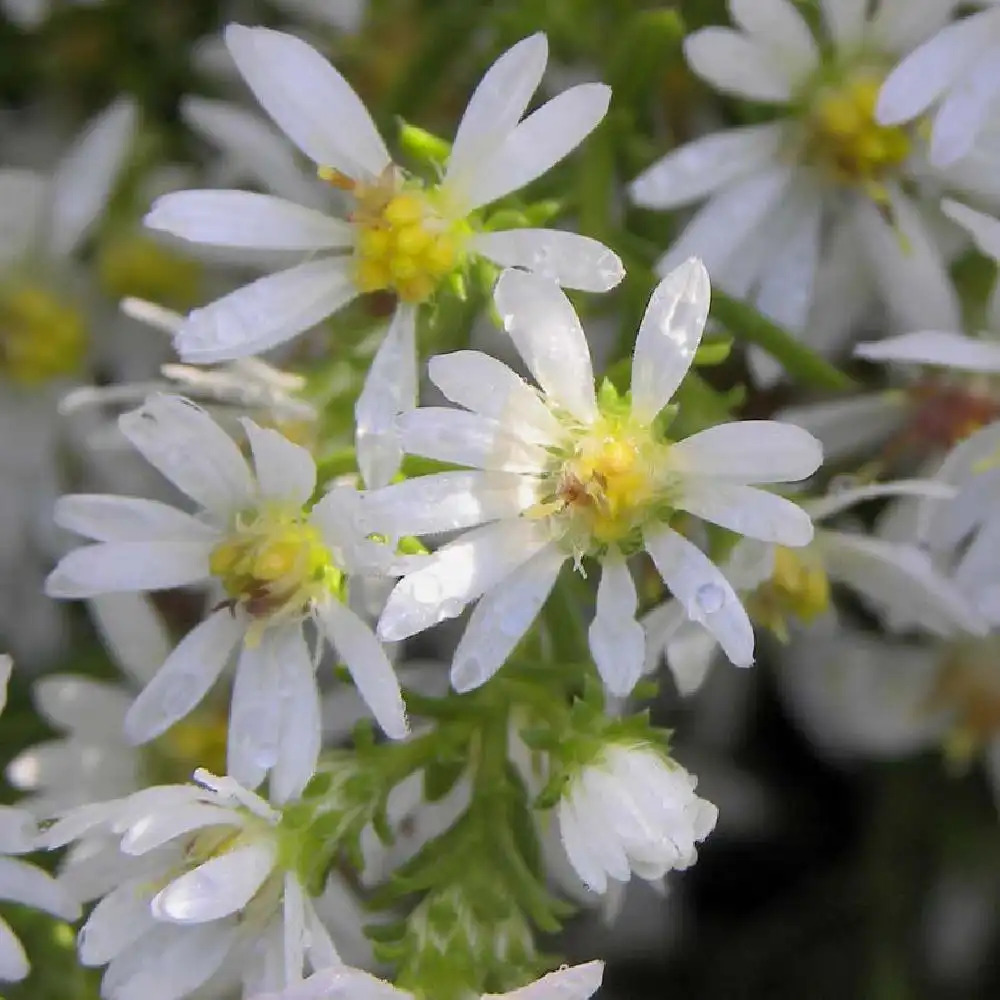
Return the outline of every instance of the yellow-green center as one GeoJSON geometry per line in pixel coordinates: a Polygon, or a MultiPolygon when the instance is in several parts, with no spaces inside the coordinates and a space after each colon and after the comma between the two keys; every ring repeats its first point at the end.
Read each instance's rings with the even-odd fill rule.
{"type": "Polygon", "coordinates": [[[30,285],[0,290],[0,372],[13,381],[28,386],[36,386],[49,380],[77,374],[82,368],[87,346],[87,330],[83,317],[76,309],[60,301],[45,289],[30,285]]]}
{"type": "Polygon", "coordinates": [[[805,623],[813,621],[828,610],[830,603],[830,583],[821,559],[808,548],[798,550],[776,545],[771,576],[755,590],[745,602],[747,610],[752,618],[784,641],[788,639],[787,617],[792,616],[805,623]]]}

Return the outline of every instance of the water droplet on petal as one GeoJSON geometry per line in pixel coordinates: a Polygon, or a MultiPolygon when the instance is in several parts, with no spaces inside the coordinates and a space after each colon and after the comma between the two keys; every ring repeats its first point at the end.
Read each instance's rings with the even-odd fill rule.
{"type": "Polygon", "coordinates": [[[707,583],[698,587],[695,596],[695,602],[699,610],[707,616],[717,612],[723,607],[726,598],[725,591],[719,585],[712,583],[707,583]]]}

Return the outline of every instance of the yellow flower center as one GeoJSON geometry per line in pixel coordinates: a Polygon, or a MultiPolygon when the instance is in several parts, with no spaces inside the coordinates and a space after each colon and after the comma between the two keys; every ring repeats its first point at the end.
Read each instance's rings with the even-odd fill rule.
{"type": "Polygon", "coordinates": [[[816,95],[808,112],[806,140],[808,158],[824,169],[837,183],[860,189],[880,205],[888,202],[886,182],[910,156],[912,145],[911,134],[905,127],[880,125],[874,115],[883,77],[874,71],[858,72],[838,85],[821,88],[816,95]]]}
{"type": "Polygon", "coordinates": [[[324,593],[337,591],[342,583],[342,576],[317,529],[309,523],[302,509],[291,510],[281,507],[266,507],[240,516],[232,534],[215,547],[210,557],[210,570],[221,582],[234,606],[238,606],[253,618],[265,622],[278,617],[298,617],[305,613],[310,603],[324,593]]]}
{"type": "Polygon", "coordinates": [[[214,774],[226,774],[228,718],[226,713],[215,708],[202,706],[175,724],[148,747],[146,766],[150,783],[183,783],[189,781],[195,770],[201,766],[214,774]]]}
{"type": "Polygon", "coordinates": [[[82,316],[73,308],[62,303],[42,288],[30,285],[0,291],[0,372],[16,382],[26,385],[37,385],[48,380],[77,373],[82,367],[87,345],[87,330],[82,316]]]}
{"type": "Polygon", "coordinates": [[[115,299],[135,297],[185,311],[197,304],[201,297],[202,267],[198,262],[181,256],[160,245],[153,240],[138,234],[132,234],[106,242],[101,250],[98,265],[102,288],[115,299]]]}
{"type": "Polygon", "coordinates": [[[442,281],[460,262],[463,246],[464,223],[447,219],[424,187],[402,184],[398,171],[391,167],[374,183],[366,185],[352,180],[333,170],[321,167],[320,176],[335,186],[350,192],[355,198],[355,209],[350,218],[358,230],[355,249],[355,280],[361,292],[391,291],[403,301],[414,304],[424,302],[432,296],[442,281]]]}
{"type": "Polygon", "coordinates": [[[806,623],[813,621],[827,610],[830,604],[830,584],[821,560],[810,552],[809,548],[797,549],[775,546],[774,561],[771,577],[759,586],[745,603],[751,617],[786,642],[788,638],[787,617],[791,615],[806,623]]]}

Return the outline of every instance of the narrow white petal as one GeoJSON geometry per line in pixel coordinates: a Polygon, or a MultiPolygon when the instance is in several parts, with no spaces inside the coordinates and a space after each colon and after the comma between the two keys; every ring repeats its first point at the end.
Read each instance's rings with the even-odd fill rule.
{"type": "Polygon", "coordinates": [[[945,214],[969,232],[978,248],[985,254],[1000,262],[1000,219],[977,211],[960,202],[946,199],[941,206],[945,214]]]}
{"type": "Polygon", "coordinates": [[[824,20],[827,30],[838,49],[854,47],[860,42],[865,28],[867,17],[868,0],[820,0],[824,20]]]}
{"type": "Polygon", "coordinates": [[[665,277],[653,292],[640,325],[634,350],[631,387],[633,412],[639,420],[648,423],[667,405],[689,369],[702,336],[708,313],[711,293],[708,274],[700,260],[691,259],[665,277]]]}
{"type": "Polygon", "coordinates": [[[534,377],[547,395],[579,420],[589,424],[597,413],[591,357],[586,338],[575,311],[563,292],[552,281],[509,268],[501,275],[494,293],[495,302],[505,328],[534,377]]]}
{"type": "Polygon", "coordinates": [[[474,610],[454,654],[451,669],[451,685],[460,694],[480,686],[496,673],[533,622],[551,591],[566,556],[557,545],[551,543],[507,575],[484,595],[474,610]]]}
{"type": "Polygon", "coordinates": [[[216,612],[185,636],[133,704],[125,719],[125,733],[130,742],[137,744],[148,742],[166,731],[175,722],[189,713],[202,699],[217,679],[244,630],[243,624],[226,608],[216,612]]]}
{"type": "Polygon", "coordinates": [[[149,906],[151,895],[147,879],[141,877],[129,879],[120,885],[98,902],[80,931],[78,947],[81,964],[92,967],[105,965],[133,944],[153,926],[153,918],[149,906]]]}
{"type": "Polygon", "coordinates": [[[65,599],[80,599],[108,593],[165,590],[194,583],[209,578],[209,559],[213,546],[211,539],[203,541],[112,542],[84,546],[72,551],[62,559],[46,580],[45,593],[51,597],[65,599]]]}
{"type": "Polygon", "coordinates": [[[245,507],[253,499],[254,489],[249,469],[237,445],[207,413],[192,402],[177,396],[153,395],[140,408],[119,418],[119,429],[149,463],[181,490],[207,510],[226,520],[232,513],[245,507]]]}
{"type": "Polygon", "coordinates": [[[355,407],[357,461],[365,484],[370,489],[388,484],[398,470],[403,456],[403,450],[396,424],[397,416],[415,409],[418,399],[418,386],[416,332],[416,308],[400,304],[369,369],[355,407]]]}
{"type": "MultiPolygon", "coordinates": [[[[880,0],[873,13],[867,32],[867,42],[878,50],[904,55],[910,53],[920,44],[944,29],[954,17],[955,9],[962,0],[880,0]]],[[[995,0],[985,0],[989,3],[995,0]]]]}
{"type": "Polygon", "coordinates": [[[806,545],[813,539],[813,526],[809,515],[798,505],[782,497],[750,486],[713,479],[690,478],[686,480],[675,504],[680,508],[739,534],[768,542],[794,547],[806,545]]]}
{"type": "Polygon", "coordinates": [[[46,872],[26,862],[14,858],[0,857],[0,899],[23,904],[68,921],[75,921],[80,915],[80,906],[69,894],[63,885],[46,872]]]}
{"type": "Polygon", "coordinates": [[[939,366],[961,370],[1000,373],[1000,343],[970,337],[956,332],[940,331],[916,331],[883,340],[859,344],[854,351],[855,355],[869,360],[899,362],[939,366]]]}
{"type": "Polygon", "coordinates": [[[403,739],[409,730],[398,679],[384,649],[368,625],[359,618],[351,609],[336,601],[331,601],[320,609],[319,614],[326,634],[349,670],[359,693],[371,710],[381,728],[391,739],[403,739]]]}
{"type": "Polygon", "coordinates": [[[641,675],[645,661],[645,632],[635,618],[638,601],[635,585],[627,565],[621,554],[616,551],[604,558],[597,593],[595,615],[588,632],[590,650],[602,679],[610,692],[617,697],[627,697],[641,675]]]}
{"type": "Polygon", "coordinates": [[[9,982],[18,982],[24,979],[30,970],[30,966],[24,949],[20,942],[5,920],[0,917],[0,981],[9,982]]]}
{"type": "Polygon", "coordinates": [[[665,644],[665,659],[673,677],[679,693],[682,697],[687,697],[697,692],[702,687],[719,649],[717,639],[700,624],[685,620],[675,633],[665,644]]]}
{"type": "Polygon", "coordinates": [[[731,661],[738,666],[749,666],[753,663],[754,641],[753,628],[740,600],[723,574],[694,544],[669,528],[660,527],[645,533],[645,546],[661,576],[691,620],[702,624],[714,635],[731,661]]]}
{"type": "Polygon", "coordinates": [[[95,118],[56,168],[51,185],[51,250],[58,255],[68,255],[79,245],[106,208],[115,183],[124,165],[138,123],[138,109],[130,100],[119,100],[95,118]]]}
{"type": "Polygon", "coordinates": [[[969,153],[984,126],[1000,92],[1000,36],[997,43],[979,58],[965,73],[943,102],[934,119],[930,154],[931,160],[936,166],[945,167],[957,162],[969,153]]]}
{"type": "Polygon", "coordinates": [[[447,167],[446,183],[462,188],[464,178],[477,171],[483,161],[493,155],[523,116],[544,72],[548,55],[547,39],[543,33],[538,32],[520,41],[499,57],[487,71],[476,88],[466,108],[456,133],[447,167]]]}
{"type": "Polygon", "coordinates": [[[804,501],[803,505],[814,521],[825,519],[867,500],[889,497],[916,497],[933,500],[945,500],[952,499],[956,492],[954,487],[935,479],[912,479],[877,483],[851,488],[842,489],[815,500],[804,501]]]}
{"type": "Polygon", "coordinates": [[[96,628],[118,668],[140,688],[146,684],[165,661],[173,648],[173,641],[163,620],[147,596],[140,594],[114,594],[95,597],[88,601],[87,607],[96,628]]]}
{"type": "Polygon", "coordinates": [[[281,669],[280,687],[282,700],[278,759],[270,775],[270,800],[276,803],[288,802],[299,795],[314,774],[322,740],[319,694],[312,657],[303,634],[299,630],[297,640],[287,646],[281,669]]]}
{"type": "Polygon", "coordinates": [[[540,276],[554,281],[562,287],[594,292],[605,292],[619,284],[625,273],[621,260],[615,253],[599,241],[579,234],[557,230],[524,228],[474,234],[470,244],[471,249],[502,267],[520,267],[540,276]]]}
{"type": "Polygon", "coordinates": [[[8,168],[0,170],[0,264],[5,266],[29,250],[38,237],[47,206],[47,200],[50,195],[49,179],[34,171],[8,168]]]}
{"type": "Polygon", "coordinates": [[[144,855],[192,832],[211,827],[228,827],[233,828],[237,826],[237,815],[229,808],[203,802],[194,801],[175,805],[168,810],[150,810],[129,826],[120,844],[121,853],[133,856],[144,855]]]}
{"type": "Polygon", "coordinates": [[[741,483],[774,483],[799,481],[814,473],[822,461],[822,446],[810,433],[795,425],[774,421],[740,421],[718,425],[697,433],[672,446],[670,454],[679,467],[694,475],[718,478],[741,483]]]}
{"type": "Polygon", "coordinates": [[[130,703],[130,697],[123,686],[78,675],[68,674],[51,674],[38,680],[33,687],[33,698],[39,712],[53,726],[81,738],[102,741],[120,728],[130,703]]]}
{"type": "MultiPolygon", "coordinates": [[[[604,968],[603,961],[592,961],[587,963],[570,967],[562,967],[525,986],[502,995],[507,1000],[585,1000],[594,994],[601,985],[604,968]]],[[[494,998],[499,995],[485,993],[484,997],[494,998]]]]}
{"type": "Polygon", "coordinates": [[[459,616],[466,604],[475,600],[549,543],[545,531],[528,519],[487,525],[470,531],[435,553],[426,565],[403,578],[390,595],[379,622],[378,633],[383,640],[392,641],[405,638],[448,618],[459,616]]]}
{"type": "Polygon", "coordinates": [[[91,494],[76,494],[60,497],[55,506],[54,520],[60,527],[99,542],[137,542],[157,540],[196,541],[200,540],[211,541],[216,535],[215,529],[188,514],[162,502],[138,498],[91,494]]]}
{"type": "Polygon", "coordinates": [[[730,0],[729,6],[732,18],[754,42],[775,54],[776,62],[791,82],[800,80],[814,70],[819,60],[818,48],[812,33],[802,16],[788,0],[730,0]]]}
{"type": "Polygon", "coordinates": [[[345,258],[335,257],[310,261],[259,279],[206,306],[191,312],[176,337],[175,346],[184,361],[204,364],[244,357],[266,351],[313,327],[356,297],[358,292],[345,258]]]}
{"type": "Polygon", "coordinates": [[[599,123],[607,111],[612,91],[605,84],[589,83],[573,87],[549,101],[519,124],[506,138],[497,150],[476,171],[458,179],[458,185],[452,189],[455,197],[470,211],[518,190],[546,172],[579,145],[599,123]]]}
{"type": "Polygon", "coordinates": [[[687,37],[684,44],[685,55],[692,70],[703,79],[721,91],[743,98],[782,103],[789,101],[792,96],[792,87],[788,76],[776,65],[773,54],[757,42],[734,30],[721,27],[709,27],[695,32],[687,37]]]}
{"type": "Polygon", "coordinates": [[[36,849],[38,833],[37,824],[32,814],[23,809],[9,806],[0,806],[0,854],[19,854],[28,853],[36,849]]]}
{"type": "Polygon", "coordinates": [[[317,211],[274,196],[235,190],[188,190],[164,195],[156,200],[144,220],[145,226],[193,242],[216,246],[285,251],[308,251],[349,248],[354,245],[355,229],[348,223],[317,211]]]}
{"type": "Polygon", "coordinates": [[[595,859],[574,808],[564,797],[558,804],[557,815],[561,840],[568,860],[583,883],[594,892],[602,894],[607,890],[607,874],[599,862],[595,859]]]}
{"type": "Polygon", "coordinates": [[[365,180],[376,178],[390,163],[389,154],[368,112],[349,84],[315,49],[294,36],[263,28],[251,28],[231,23],[226,29],[225,40],[241,74],[266,112],[300,149],[316,163],[335,168],[354,178],[365,180]]]}
{"type": "Polygon", "coordinates": [[[219,919],[240,910],[249,903],[274,868],[274,849],[271,845],[251,844],[233,850],[213,858],[172,882],[159,892],[151,902],[152,913],[157,919],[182,924],[197,924],[219,919]]]}
{"type": "Polygon", "coordinates": [[[263,499],[274,501],[289,501],[298,506],[305,506],[311,498],[316,486],[316,464],[310,452],[305,448],[294,443],[276,430],[261,427],[248,418],[241,420],[251,447],[259,493],[263,499]]]}

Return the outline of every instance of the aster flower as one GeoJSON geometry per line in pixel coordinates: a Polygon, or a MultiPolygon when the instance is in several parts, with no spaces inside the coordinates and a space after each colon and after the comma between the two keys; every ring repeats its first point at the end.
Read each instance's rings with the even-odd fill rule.
{"type": "MultiPolygon", "coordinates": [[[[79,906],[56,880],[40,869],[11,855],[27,854],[37,849],[37,830],[31,814],[19,808],[0,806],[0,900],[14,902],[37,908],[64,920],[76,920],[79,916],[79,906]]],[[[7,923],[0,917],[0,981],[18,981],[26,977],[29,971],[28,961],[21,944],[7,923]]],[[[0,655],[0,713],[6,704],[7,686],[12,668],[10,656],[0,655]]]]}
{"type": "MultiPolygon", "coordinates": [[[[959,319],[959,302],[947,271],[947,248],[937,239],[943,223],[937,205],[942,187],[998,201],[994,166],[971,160],[946,175],[925,162],[919,128],[881,125],[874,116],[880,86],[894,63],[946,19],[952,4],[883,0],[871,11],[854,0],[825,0],[821,5],[825,34],[818,40],[790,0],[729,0],[736,29],[711,26],[687,37],[684,49],[693,71],[722,92],[783,108],[777,120],[704,136],[673,151],[632,182],[631,194],[637,205],[665,209],[705,202],[658,266],[662,274],[692,253],[702,256],[715,281],[825,352],[840,349],[873,302],[882,303],[894,327],[956,329],[959,319]]],[[[750,357],[759,378],[772,382],[781,371],[760,351],[750,357]]]]}
{"type": "Polygon", "coordinates": [[[648,881],[660,880],[670,870],[683,870],[694,864],[697,858],[696,844],[705,839],[714,827],[719,813],[715,806],[695,795],[696,779],[675,762],[670,761],[651,746],[610,745],[570,779],[556,809],[563,844],[570,861],[583,882],[597,893],[607,892],[609,878],[626,883],[633,872],[648,881]]]}
{"type": "Polygon", "coordinates": [[[242,981],[244,996],[300,980],[308,963],[315,970],[340,963],[337,952],[297,874],[293,840],[281,826],[282,813],[231,779],[197,772],[198,785],[157,785],[122,799],[86,805],[59,818],[42,836],[42,844],[52,850],[82,838],[114,844],[119,861],[78,937],[80,960],[85,966],[106,966],[101,994],[123,1000],[180,1000],[214,979],[242,981]]]}
{"type": "Polygon", "coordinates": [[[515,269],[503,272],[494,296],[505,327],[540,388],[535,389],[499,361],[472,350],[432,358],[429,375],[445,396],[466,409],[422,408],[399,419],[406,451],[473,469],[415,478],[365,495],[370,521],[409,535],[475,528],[438,550],[428,563],[402,579],[389,598],[378,627],[382,638],[398,640],[460,613],[466,605],[481,598],[455,654],[451,673],[454,689],[465,692],[482,684],[498,670],[544,604],[564,561],[595,557],[603,568],[589,645],[606,684],[615,694],[627,694],[638,678],[644,658],[643,635],[635,618],[637,594],[625,557],[644,548],[688,615],[713,631],[734,663],[748,665],[753,659],[753,631],[744,609],[725,577],[700,549],[668,524],[675,511],[685,511],[740,533],[791,546],[806,545],[813,537],[810,518],[792,502],[750,484],[795,481],[810,475],[822,461],[818,442],[799,428],[762,420],[719,425],[674,443],[661,435],[656,421],[687,372],[703,332],[710,292],[705,267],[693,259],[663,280],[652,295],[636,339],[630,396],[622,399],[607,389],[596,395],[586,336],[570,303],[554,282],[515,269]]]}
{"type": "Polygon", "coordinates": [[[345,219],[277,198],[239,191],[188,191],[168,195],[155,202],[146,225],[197,243],[298,253],[309,259],[257,281],[190,314],[175,341],[182,359],[201,364],[265,351],[310,328],[361,294],[387,290],[400,302],[356,407],[362,471],[370,486],[387,482],[398,466],[398,448],[388,428],[394,415],[416,403],[415,328],[417,310],[466,259],[479,254],[501,265],[524,265],[574,288],[604,292],[624,275],[619,259],[600,243],[573,233],[550,230],[479,231],[478,211],[535,179],[574,149],[605,115],[611,91],[597,83],[571,88],[520,122],[547,62],[547,42],[541,33],[519,42],[490,68],[473,95],[458,130],[442,181],[429,187],[395,166],[365,107],[340,74],[303,40],[273,30],[229,25],[225,40],[240,72],[266,112],[318,168],[319,177],[347,196],[352,206],[345,219]]]}
{"type": "Polygon", "coordinates": [[[230,711],[227,760],[230,773],[246,787],[256,787],[272,769],[272,796],[280,801],[295,795],[311,777],[320,745],[319,706],[313,660],[302,626],[310,620],[337,649],[383,729],[393,738],[405,735],[407,728],[398,683],[386,655],[367,625],[345,604],[350,577],[360,582],[365,573],[392,572],[396,561],[386,547],[366,539],[355,527],[357,495],[350,487],[336,487],[313,505],[317,469],[311,454],[276,432],[244,420],[256,472],[252,474],[236,443],[202,410],[182,397],[153,396],[138,410],[119,419],[120,430],[144,458],[200,507],[196,516],[156,501],[99,495],[61,497],[56,514],[60,525],[96,541],[66,555],[47,580],[47,593],[62,598],[91,598],[102,594],[160,590],[211,580],[219,586],[225,598],[173,651],[125,716],[128,739],[140,744],[157,737],[198,705],[218,678],[234,650],[240,648],[230,711]]]}

